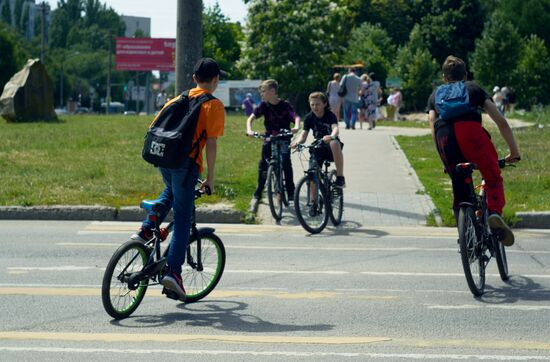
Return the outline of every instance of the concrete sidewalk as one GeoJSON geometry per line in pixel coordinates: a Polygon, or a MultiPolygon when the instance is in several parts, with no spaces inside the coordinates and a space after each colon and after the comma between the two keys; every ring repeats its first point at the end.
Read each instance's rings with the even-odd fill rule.
{"type": "MultiPolygon", "coordinates": [[[[344,213],[342,227],[348,229],[375,226],[393,226],[397,227],[424,226],[429,215],[436,209],[431,199],[425,192],[424,188],[395,139],[396,135],[416,136],[430,134],[428,129],[396,127],[377,127],[371,131],[366,129],[346,130],[341,122],[340,133],[344,145],[344,171],[347,186],[344,192],[344,213]]],[[[550,212],[523,212],[515,215],[522,220],[515,224],[517,228],[550,228],[550,212]]],[[[264,198],[258,210],[258,215],[263,224],[278,224],[271,215],[264,192],[264,198]]],[[[308,165],[306,159],[301,162],[296,153],[293,156],[294,179],[296,183],[303,175],[308,165]]],[[[281,225],[299,225],[292,206],[284,209],[281,225]]],[[[531,126],[532,124],[509,118],[510,126],[517,129],[531,126]]],[[[420,119],[413,116],[425,118],[425,115],[408,115],[407,119],[420,119]]],[[[439,216],[434,213],[437,224],[442,224],[439,216]]],[[[312,140],[311,135],[307,143],[312,140]]]]}
{"type": "MultiPolygon", "coordinates": [[[[427,216],[435,209],[431,200],[424,192],[424,189],[404,154],[395,140],[394,135],[423,135],[428,134],[430,130],[422,129],[395,127],[377,127],[372,130],[367,130],[365,125],[363,129],[350,130],[340,129],[341,140],[344,144],[344,171],[347,186],[344,191],[344,206],[343,227],[349,227],[358,228],[368,226],[419,226],[426,225],[427,216]]],[[[296,183],[302,176],[308,165],[305,159],[301,162],[296,152],[293,157],[294,178],[296,183]]],[[[274,224],[275,220],[271,216],[265,197],[258,211],[258,216],[262,219],[263,223],[274,224]]],[[[284,209],[283,218],[280,223],[284,225],[294,225],[298,223],[292,209],[284,209]]],[[[311,135],[307,143],[311,141],[311,135]]]]}

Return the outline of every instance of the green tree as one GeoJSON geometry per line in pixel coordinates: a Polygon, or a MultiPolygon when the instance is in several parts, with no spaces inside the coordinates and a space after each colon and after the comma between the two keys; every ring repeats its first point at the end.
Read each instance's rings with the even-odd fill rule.
{"type": "Polygon", "coordinates": [[[448,55],[452,54],[466,60],[468,59],[468,54],[475,49],[475,39],[479,37],[483,29],[485,14],[479,0],[464,0],[460,1],[452,0],[432,0],[431,8],[429,13],[423,17],[420,23],[423,36],[428,45],[428,48],[436,60],[441,64],[448,55]]]}
{"type": "Polygon", "coordinates": [[[357,14],[352,23],[359,24],[366,23],[378,24],[387,31],[388,35],[392,38],[393,43],[400,45],[408,42],[409,34],[415,24],[420,22],[421,18],[429,12],[431,7],[429,1],[415,0],[396,0],[392,1],[382,0],[350,0],[349,5],[352,9],[353,13],[357,14]]]}
{"type": "Polygon", "coordinates": [[[497,9],[505,20],[513,24],[517,29],[520,35],[527,37],[532,34],[536,34],[540,38],[544,40],[546,44],[550,44],[550,0],[501,0],[498,4],[497,9]]]}
{"type": "Polygon", "coordinates": [[[206,9],[203,13],[203,32],[204,36],[203,43],[203,56],[213,58],[217,61],[221,68],[228,71],[232,79],[237,79],[241,77],[236,67],[236,62],[240,59],[241,51],[240,41],[244,38],[240,24],[234,24],[230,23],[228,18],[222,13],[217,1],[213,6],[206,9]]]}
{"type": "Polygon", "coordinates": [[[26,42],[24,38],[10,26],[0,20],[0,70],[0,95],[3,90],[5,85],[14,74],[19,71],[26,62],[29,56],[28,50],[24,46],[26,42]]]}
{"type": "Polygon", "coordinates": [[[391,68],[393,59],[394,59],[396,50],[387,32],[379,25],[373,25],[366,23],[352,31],[348,47],[343,60],[348,63],[353,63],[358,61],[362,61],[367,71],[376,73],[379,80],[383,85],[391,68]]]}
{"type": "Polygon", "coordinates": [[[392,76],[398,77],[402,79],[402,86],[401,84],[405,108],[413,110],[424,110],[428,99],[433,89],[432,84],[438,77],[439,68],[435,60],[427,49],[422,37],[420,26],[416,25],[411,32],[409,42],[398,49],[395,66],[390,74],[392,76]]]}
{"type": "Polygon", "coordinates": [[[550,60],[547,47],[542,39],[535,35],[531,35],[527,40],[522,48],[521,53],[515,73],[516,82],[515,87],[519,105],[529,109],[534,105],[541,103],[546,105],[550,100],[550,83],[547,82],[550,77],[550,60]]]}
{"type": "Polygon", "coordinates": [[[496,85],[503,86],[512,82],[512,76],[517,66],[520,53],[522,40],[515,27],[510,23],[504,20],[500,15],[495,13],[486,25],[481,38],[476,40],[476,48],[471,58],[471,68],[473,71],[475,79],[479,81],[483,86],[491,88],[496,85]]]}
{"type": "Polygon", "coordinates": [[[7,24],[10,25],[12,24],[11,10],[9,1],[3,1],[0,5],[1,5],[0,14],[0,19],[7,24]]]}
{"type": "Polygon", "coordinates": [[[312,91],[325,89],[326,82],[331,72],[332,67],[343,53],[343,45],[345,45],[349,15],[347,8],[342,2],[333,0],[303,1],[283,0],[279,1],[261,0],[251,0],[249,6],[247,25],[248,29],[244,56],[239,66],[245,75],[251,78],[274,78],[281,84],[280,93],[282,97],[288,97],[300,112],[307,108],[307,95],[312,91]]]}

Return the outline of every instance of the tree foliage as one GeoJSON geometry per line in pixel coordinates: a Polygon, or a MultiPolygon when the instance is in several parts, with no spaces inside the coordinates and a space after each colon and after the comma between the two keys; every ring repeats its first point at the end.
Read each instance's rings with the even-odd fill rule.
{"type": "Polygon", "coordinates": [[[18,32],[2,21],[0,21],[0,70],[0,95],[3,90],[5,85],[13,75],[21,69],[26,62],[29,56],[28,50],[24,47],[25,41],[18,32]]]}
{"type": "Polygon", "coordinates": [[[550,44],[550,0],[501,0],[496,8],[503,18],[505,20],[513,24],[517,29],[520,35],[527,37],[534,34],[545,41],[545,44],[550,44]]]}
{"type": "Polygon", "coordinates": [[[236,62],[240,59],[241,53],[241,46],[239,42],[243,40],[244,36],[240,24],[231,23],[229,19],[222,13],[218,3],[215,3],[215,5],[206,9],[203,13],[203,32],[204,36],[203,45],[203,56],[214,58],[219,64],[221,68],[229,72],[231,78],[238,79],[242,76],[236,67],[236,62]]]}
{"type": "Polygon", "coordinates": [[[422,37],[420,27],[416,25],[410,35],[409,41],[406,45],[399,47],[395,63],[395,67],[390,75],[402,78],[402,86],[401,86],[406,108],[416,110],[424,110],[426,105],[427,100],[431,93],[433,88],[433,83],[438,77],[438,72],[439,68],[435,60],[427,49],[422,37]]]}
{"type": "Polygon", "coordinates": [[[512,76],[517,65],[521,48],[521,38],[516,29],[512,24],[505,20],[498,14],[494,14],[485,26],[482,37],[476,41],[476,48],[471,59],[471,66],[475,79],[485,86],[491,88],[497,85],[501,87],[512,83],[512,76]]]}
{"type": "Polygon", "coordinates": [[[304,1],[282,0],[278,1],[262,0],[251,0],[249,6],[247,42],[244,51],[244,58],[239,66],[247,77],[264,79],[274,78],[281,84],[280,92],[283,97],[288,97],[299,109],[304,109],[308,93],[315,90],[323,90],[332,68],[343,52],[345,27],[347,26],[347,7],[343,4],[331,0],[304,1]]]}
{"type": "Polygon", "coordinates": [[[379,81],[383,84],[388,74],[391,69],[396,50],[387,32],[379,25],[373,25],[366,23],[353,30],[350,36],[350,41],[343,59],[347,63],[363,62],[367,71],[375,73],[379,81]]]}
{"type": "Polygon", "coordinates": [[[547,47],[542,39],[535,35],[531,35],[527,40],[522,48],[521,54],[515,73],[515,77],[516,81],[515,88],[519,104],[528,108],[539,103],[546,104],[550,101],[550,84],[547,79],[550,79],[550,60],[547,47]]]}
{"type": "Polygon", "coordinates": [[[422,19],[420,23],[423,36],[428,45],[428,48],[436,60],[441,64],[448,55],[452,54],[466,60],[469,53],[475,49],[475,39],[479,37],[483,28],[485,14],[479,0],[464,0],[460,1],[452,0],[432,0],[432,4],[429,12],[422,19]]]}

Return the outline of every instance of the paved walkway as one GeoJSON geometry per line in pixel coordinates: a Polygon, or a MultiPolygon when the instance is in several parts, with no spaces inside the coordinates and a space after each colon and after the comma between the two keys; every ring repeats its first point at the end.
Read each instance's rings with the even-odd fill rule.
{"type": "MultiPolygon", "coordinates": [[[[423,187],[417,178],[407,159],[394,138],[397,135],[424,135],[430,132],[426,129],[420,129],[393,127],[377,127],[373,130],[362,129],[346,130],[341,128],[341,139],[344,143],[344,171],[347,186],[344,192],[344,205],[343,228],[355,228],[371,226],[418,226],[425,225],[427,217],[434,208],[431,199],[422,193],[423,187]]],[[[258,215],[264,224],[276,224],[270,213],[265,197],[259,208],[258,215]]],[[[296,182],[303,176],[303,168],[307,168],[307,161],[300,162],[296,152],[293,156],[294,177],[296,182]]],[[[294,225],[298,224],[292,208],[284,210],[283,218],[280,223],[284,225],[294,225]]],[[[311,141],[311,136],[307,143],[311,141]]]]}

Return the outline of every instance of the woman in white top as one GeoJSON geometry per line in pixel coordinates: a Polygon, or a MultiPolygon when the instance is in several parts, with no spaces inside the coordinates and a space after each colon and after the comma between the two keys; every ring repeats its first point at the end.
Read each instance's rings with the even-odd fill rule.
{"type": "Polygon", "coordinates": [[[343,99],[337,94],[340,89],[340,83],[341,77],[339,73],[334,73],[333,80],[329,81],[327,85],[327,89],[326,92],[328,96],[329,100],[329,105],[330,109],[335,115],[338,121],[340,121],[340,110],[342,105],[343,99]]]}

